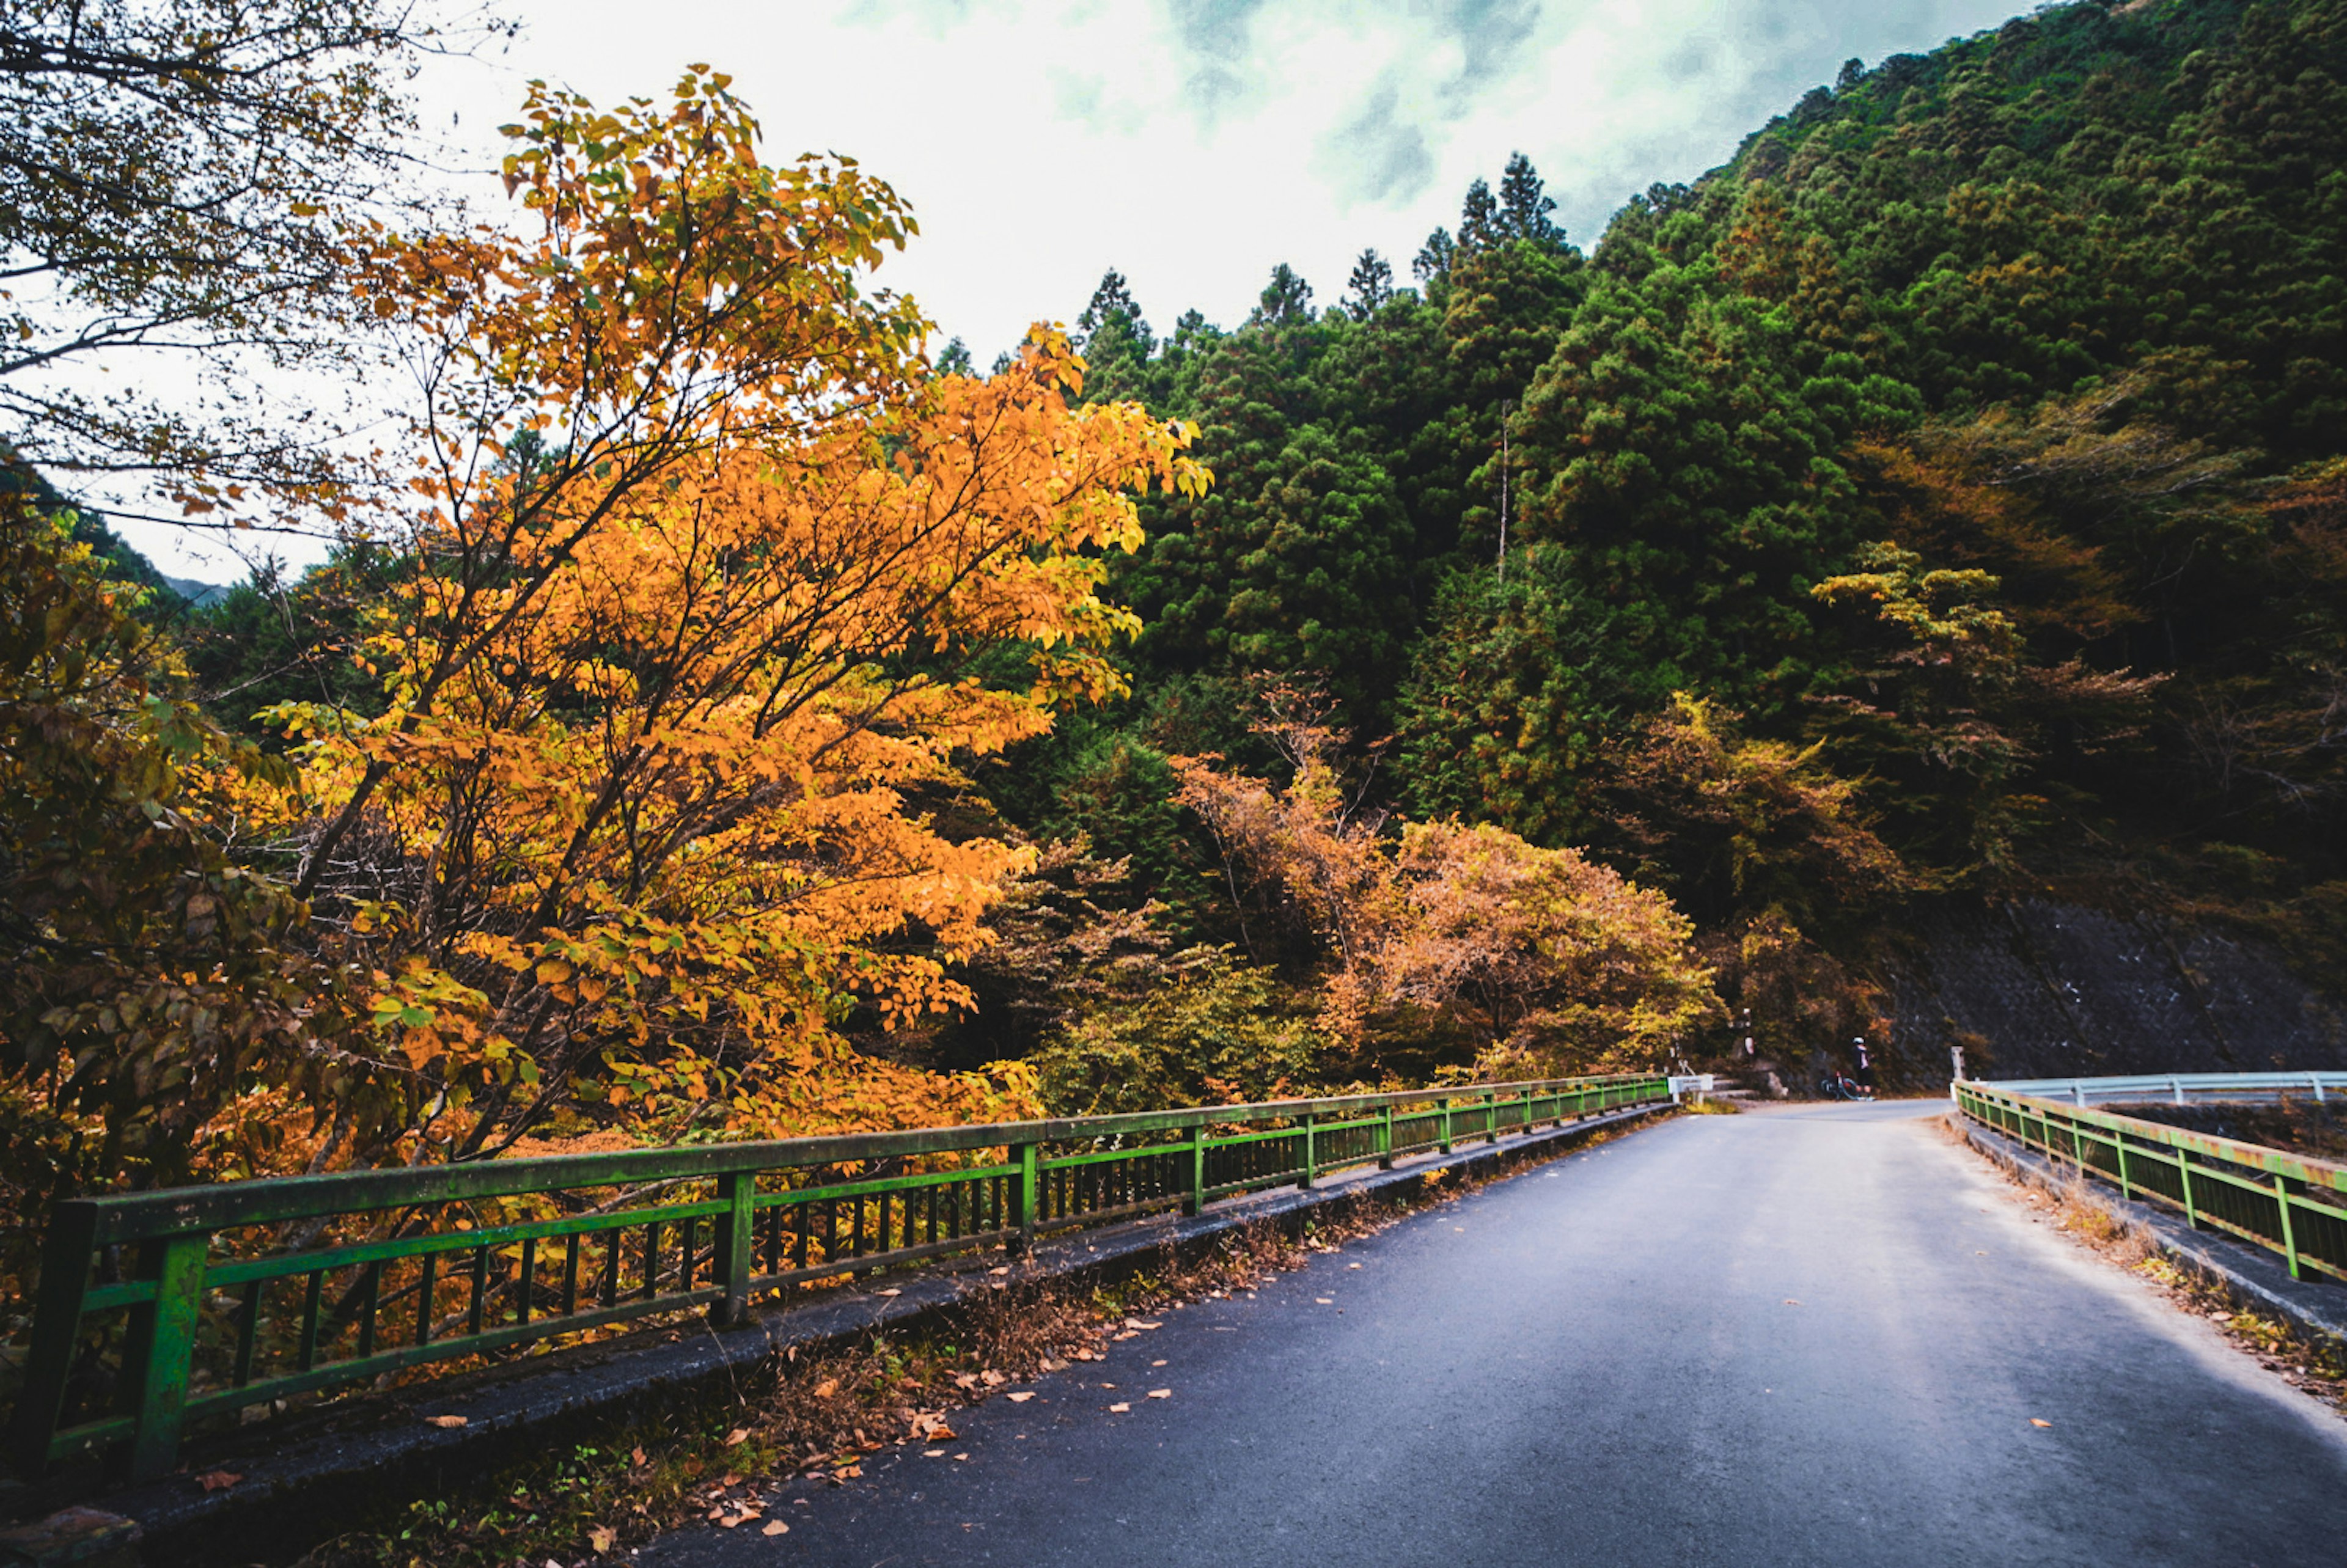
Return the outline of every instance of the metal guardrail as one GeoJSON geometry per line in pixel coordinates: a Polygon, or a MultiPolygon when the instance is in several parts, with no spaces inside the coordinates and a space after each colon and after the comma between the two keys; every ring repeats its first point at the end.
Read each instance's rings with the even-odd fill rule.
{"type": "Polygon", "coordinates": [[[1701,1098],[1716,1092],[1716,1075],[1709,1073],[1699,1074],[1674,1075],[1667,1080],[1669,1091],[1675,1101],[1683,1101],[1690,1092],[1701,1098]]]}
{"type": "Polygon", "coordinates": [[[1040,1231],[1082,1227],[1176,1204],[1193,1214],[1214,1198],[1315,1180],[1330,1170],[1396,1158],[1672,1096],[1660,1074],[1604,1076],[1179,1111],[266,1179],[59,1203],[45,1238],[29,1355],[8,1438],[14,1460],[27,1472],[93,1450],[124,1452],[134,1480],[169,1471],[188,1423],[411,1368],[702,1306],[721,1322],[739,1319],[755,1297],[957,1252],[1029,1245],[1040,1231]]]}
{"type": "Polygon", "coordinates": [[[2163,1102],[2178,1104],[2203,1102],[2255,1102],[2279,1101],[2285,1095],[2304,1094],[2321,1102],[2335,1096],[2347,1099],[2347,1072],[2309,1072],[2175,1074],[1989,1081],[1985,1086],[2035,1098],[2067,1101],[2075,1105],[2163,1102]]]}
{"type": "Polygon", "coordinates": [[[2284,1255],[2293,1278],[2305,1278],[2308,1269],[2347,1282],[2347,1167],[2259,1145],[2090,1109],[2015,1091],[2014,1086],[1959,1081],[1952,1090],[1963,1114],[2117,1186],[2127,1198],[2151,1200],[2181,1212],[2191,1225],[2216,1228],[2284,1255]]]}

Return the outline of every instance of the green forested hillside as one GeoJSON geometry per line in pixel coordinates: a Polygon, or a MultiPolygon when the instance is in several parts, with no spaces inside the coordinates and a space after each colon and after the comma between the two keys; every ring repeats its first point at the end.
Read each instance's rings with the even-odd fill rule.
{"type": "MultiPolygon", "coordinates": [[[[985,377],[865,273],[910,227],[856,165],[762,163],[751,113],[714,75],[610,121],[582,100],[538,88],[505,169],[531,201],[583,202],[576,230],[377,237],[347,256],[399,343],[485,378],[432,386],[409,436],[463,463],[261,475],[272,506],[346,524],[327,563],[196,606],[126,582],[143,565],[20,475],[0,490],[0,1186],[18,1194],[493,1153],[537,1139],[761,1136],[1700,1059],[1745,1009],[1784,1062],[1886,1028],[1905,935],[1952,911],[2034,895],[2263,932],[2334,990],[2347,921],[2347,0],[2086,0],[1919,56],[1850,65],[1690,186],[1653,186],[1594,237],[1563,233],[1532,163],[1513,157],[1408,259],[1363,252],[1342,285],[1276,267],[1245,322],[1155,317],[1115,273],[985,377]],[[579,293],[563,310],[462,304],[448,291],[473,267],[579,293]],[[641,398],[707,332],[726,374],[641,398]],[[759,215],[813,201],[837,228],[815,252],[759,215]],[[689,210],[703,178],[741,197],[710,227],[689,210]]],[[[158,177],[137,132],[118,146],[126,179],[158,177]]],[[[197,507],[233,503],[200,464],[185,475],[197,507]]],[[[128,244],[97,282],[131,288],[144,252],[128,244]]]]}
{"type": "Polygon", "coordinates": [[[1134,856],[1129,896],[1159,895],[1220,938],[1240,933],[1197,889],[1217,873],[1215,845],[1163,804],[1163,755],[1214,749],[1249,758],[1249,693],[1269,679],[1321,685],[1351,733],[1369,795],[1420,815],[1497,821],[1543,845],[1575,845],[1667,889],[1703,926],[1730,1006],[1799,978],[1822,1010],[1864,1016],[1885,913],[1932,894],[2045,889],[2183,906],[2264,925],[2316,966],[2340,948],[2342,716],[2347,702],[2347,7],[2331,0],[2096,0],[2047,9],[1931,54],[1848,65],[1698,181],[1635,197],[1586,250],[1554,229],[1534,170],[1519,158],[1404,270],[1368,253],[1336,301],[1280,267],[1248,320],[1223,332],[1190,313],[1161,338],[1113,273],[1081,316],[1093,395],[1197,422],[1214,489],[1147,507],[1148,542],[1113,579],[1147,626],[1132,655],[1133,698],[1030,745],[989,791],[1032,832],[1090,831],[1100,854],[1134,856]]]}

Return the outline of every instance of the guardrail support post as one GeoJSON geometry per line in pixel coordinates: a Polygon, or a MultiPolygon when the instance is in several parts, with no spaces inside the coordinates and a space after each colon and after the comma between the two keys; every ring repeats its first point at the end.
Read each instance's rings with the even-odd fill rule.
{"type": "Polygon", "coordinates": [[[1010,1251],[1022,1255],[1032,1248],[1036,1230],[1039,1206],[1039,1181],[1038,1145],[1030,1143],[1012,1146],[1010,1152],[1011,1162],[1018,1167],[1013,1181],[1013,1214],[1016,1234],[1011,1239],[1010,1251]]]}
{"type": "Polygon", "coordinates": [[[169,1472],[176,1460],[183,1409],[188,1394],[209,1236],[199,1233],[163,1237],[142,1247],[141,1274],[157,1281],[157,1298],[132,1308],[130,1331],[124,1351],[124,1367],[131,1378],[126,1403],[135,1420],[129,1460],[129,1478],[136,1482],[156,1479],[169,1472]]]}
{"type": "Polygon", "coordinates": [[[2283,1248],[2291,1276],[2294,1279],[2303,1278],[2294,1238],[2294,1230],[2291,1212],[2291,1197],[2285,1178],[2278,1174],[2273,1177],[2273,1187],[2280,1213],[2283,1248]]]}
{"type": "Polygon", "coordinates": [[[1446,1156],[1453,1153],[1454,1138],[1454,1114],[1450,1097],[1446,1096],[1439,1100],[1440,1124],[1440,1152],[1446,1156]]]}
{"type": "Polygon", "coordinates": [[[1186,1215],[1194,1216],[1201,1213],[1205,1202],[1207,1124],[1203,1119],[1193,1129],[1188,1149],[1190,1159],[1189,1192],[1184,1202],[1183,1211],[1186,1215]]]}
{"type": "Polygon", "coordinates": [[[1308,1112],[1303,1119],[1303,1145],[1302,1175],[1298,1184],[1299,1188],[1307,1190],[1313,1187],[1317,1173],[1317,1135],[1316,1116],[1308,1112]]]}
{"type": "Polygon", "coordinates": [[[1382,1121],[1378,1132],[1378,1167],[1382,1170],[1391,1170],[1394,1165],[1394,1108],[1389,1102],[1382,1109],[1382,1121]]]}
{"type": "Polygon", "coordinates": [[[2188,1152],[2179,1147],[2176,1152],[2179,1173],[2179,1181],[2184,1212],[2188,1225],[2197,1229],[2198,1223],[2190,1178],[2188,1152]]]}
{"type": "Polygon", "coordinates": [[[1486,1143],[1495,1145],[1500,1138],[1497,1095],[1493,1092],[1485,1094],[1486,1143]]]}
{"type": "Polygon", "coordinates": [[[2114,1139],[2118,1167],[2118,1175],[2123,1197],[2132,1199],[2131,1180],[2128,1161],[2128,1148],[2123,1132],[2114,1139]]]}
{"type": "Polygon", "coordinates": [[[47,1467],[50,1440],[64,1415],[65,1399],[77,1348],[82,1305],[96,1248],[97,1209],[86,1201],[56,1204],[42,1253],[32,1337],[25,1367],[25,1378],[13,1415],[7,1447],[16,1466],[26,1479],[37,1479],[47,1467]]]}
{"type": "Polygon", "coordinates": [[[729,1207],[718,1219],[715,1244],[724,1296],[711,1305],[710,1317],[719,1326],[736,1324],[746,1319],[753,1264],[753,1247],[755,1231],[755,1174],[750,1172],[734,1172],[719,1178],[720,1195],[729,1207]]]}

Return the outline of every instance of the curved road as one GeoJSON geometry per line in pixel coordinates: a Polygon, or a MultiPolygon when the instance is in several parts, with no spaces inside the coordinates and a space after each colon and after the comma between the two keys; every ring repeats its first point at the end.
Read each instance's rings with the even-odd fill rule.
{"type": "Polygon", "coordinates": [[[1361,1565],[1588,1564],[2337,1564],[2347,1558],[2347,1421],[2260,1368],[2147,1286],[2030,1221],[2004,1184],[1931,1124],[1945,1105],[1914,1102],[1683,1118],[1514,1176],[1277,1277],[1253,1298],[1193,1305],[1095,1363],[1037,1381],[1032,1402],[994,1400],[955,1418],[964,1463],[897,1449],[866,1460],[866,1480],[841,1490],[785,1486],[771,1504],[787,1536],[704,1528],[664,1537],[638,1559],[665,1568],[781,1564],[1361,1565]]]}

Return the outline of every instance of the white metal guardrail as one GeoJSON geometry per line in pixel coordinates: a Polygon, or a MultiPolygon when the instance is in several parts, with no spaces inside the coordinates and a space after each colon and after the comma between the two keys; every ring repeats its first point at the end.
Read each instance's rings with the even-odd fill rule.
{"type": "Polygon", "coordinates": [[[2347,1099],[2347,1071],[2296,1071],[2289,1072],[2133,1075],[1988,1081],[1983,1085],[2010,1093],[2066,1102],[2080,1107],[2101,1104],[2164,1102],[2180,1104],[2202,1102],[2270,1102],[2288,1095],[2306,1095],[2321,1102],[2335,1096],[2347,1099]]]}

